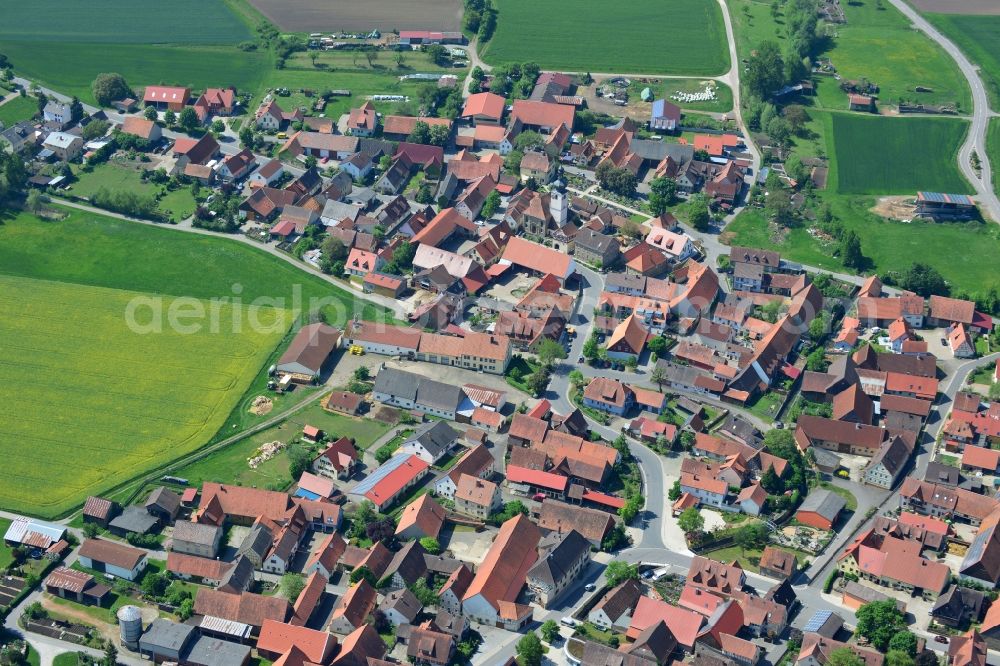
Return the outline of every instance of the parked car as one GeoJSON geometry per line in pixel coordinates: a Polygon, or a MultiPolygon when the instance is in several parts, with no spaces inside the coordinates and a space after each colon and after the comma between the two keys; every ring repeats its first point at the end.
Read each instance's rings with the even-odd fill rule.
{"type": "Polygon", "coordinates": [[[588,591],[593,591],[596,589],[596,585],[592,583],[590,583],[585,585],[585,590],[588,591]]]}
{"type": "Polygon", "coordinates": [[[539,502],[543,502],[547,496],[543,493],[536,493],[532,498],[533,500],[539,502]]]}
{"type": "Polygon", "coordinates": [[[934,639],[935,642],[946,644],[950,641],[949,640],[946,636],[941,635],[937,635],[934,639]]]}

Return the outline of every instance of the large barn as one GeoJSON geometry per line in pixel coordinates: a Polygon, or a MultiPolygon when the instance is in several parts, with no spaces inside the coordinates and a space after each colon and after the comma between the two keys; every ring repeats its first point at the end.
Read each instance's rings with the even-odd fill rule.
{"type": "Polygon", "coordinates": [[[308,383],[316,376],[320,375],[327,360],[340,343],[342,331],[321,323],[315,323],[302,327],[276,365],[279,374],[291,376],[292,380],[298,383],[308,383]]]}

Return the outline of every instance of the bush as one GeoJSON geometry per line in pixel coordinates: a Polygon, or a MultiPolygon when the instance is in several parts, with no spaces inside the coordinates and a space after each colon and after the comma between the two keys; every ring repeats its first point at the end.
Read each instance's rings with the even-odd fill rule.
{"type": "Polygon", "coordinates": [[[836,580],[839,575],[839,571],[835,569],[831,572],[827,578],[824,583],[823,589],[824,593],[830,593],[836,580]]]}

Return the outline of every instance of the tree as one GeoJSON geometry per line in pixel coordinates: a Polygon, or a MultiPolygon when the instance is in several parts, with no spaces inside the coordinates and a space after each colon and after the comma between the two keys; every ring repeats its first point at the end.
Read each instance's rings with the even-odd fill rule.
{"type": "Polygon", "coordinates": [[[790,227],[795,221],[794,211],[792,207],[791,195],[788,189],[779,184],[779,185],[768,190],[765,199],[764,209],[767,216],[770,220],[783,227],[790,227]]]}
{"type": "Polygon", "coordinates": [[[84,109],[80,100],[75,96],[71,98],[70,107],[71,122],[78,122],[84,117],[84,109]]]}
{"type": "Polygon", "coordinates": [[[862,253],[860,238],[855,231],[850,229],[845,231],[841,239],[840,246],[840,257],[843,264],[848,267],[860,270],[865,266],[865,259],[862,253]]]}
{"type": "Polygon", "coordinates": [[[819,346],[807,355],[806,366],[807,370],[814,372],[824,372],[829,366],[823,347],[819,346]]]}
{"type": "Polygon", "coordinates": [[[293,601],[298,598],[305,586],[304,578],[301,574],[293,573],[287,573],[282,576],[280,585],[287,600],[293,601]]]}
{"type": "Polygon", "coordinates": [[[586,340],[582,349],[583,356],[590,361],[598,357],[598,342],[593,333],[586,340]]]}
{"type": "Polygon", "coordinates": [[[647,346],[650,352],[658,358],[662,358],[666,350],[667,344],[666,338],[662,336],[656,336],[648,341],[647,346]]]}
{"type": "Polygon", "coordinates": [[[550,644],[554,642],[559,635],[559,625],[554,620],[548,619],[541,625],[540,629],[543,639],[550,644]]]}
{"type": "Polygon", "coordinates": [[[634,196],[637,185],[636,177],[627,169],[615,167],[610,161],[605,161],[596,170],[595,175],[601,187],[604,189],[619,195],[630,198],[634,196]]]}
{"type": "Polygon", "coordinates": [[[654,215],[661,215],[675,202],[677,185],[675,179],[664,177],[654,179],[650,183],[650,187],[649,204],[651,211],[654,215]]]}
{"type": "Polygon", "coordinates": [[[81,129],[81,136],[84,140],[88,141],[99,138],[105,135],[110,125],[107,121],[99,120],[93,120],[81,129]]]}
{"type": "Polygon", "coordinates": [[[829,319],[825,312],[821,312],[809,323],[809,335],[812,340],[818,342],[822,340],[826,336],[829,319]]]}
{"type": "Polygon", "coordinates": [[[630,524],[638,514],[642,508],[644,503],[644,499],[642,495],[632,494],[626,501],[625,505],[620,508],[618,512],[622,520],[626,524],[630,524]]]}
{"type": "Polygon", "coordinates": [[[288,447],[289,473],[293,480],[296,481],[300,478],[302,474],[309,466],[311,462],[311,455],[302,444],[296,444],[288,447]]]}
{"type": "Polygon", "coordinates": [[[679,479],[676,479],[671,487],[668,492],[668,499],[673,502],[680,498],[683,493],[681,489],[679,479]]]}
{"type": "Polygon", "coordinates": [[[536,633],[533,631],[526,634],[516,643],[517,663],[521,666],[541,666],[542,658],[544,651],[541,641],[536,633]]]}
{"type": "Polygon", "coordinates": [[[366,366],[360,366],[356,368],[353,374],[354,379],[360,381],[368,381],[370,378],[370,369],[366,366]]]}
{"type": "Polygon", "coordinates": [[[432,555],[440,554],[441,549],[440,544],[436,538],[430,537],[424,537],[419,540],[421,547],[427,552],[432,555]]]}
{"type": "Polygon", "coordinates": [[[767,470],[762,474],[760,482],[762,487],[770,494],[774,495],[778,495],[784,492],[784,485],[774,470],[773,466],[769,466],[767,470]]]}
{"type": "Polygon", "coordinates": [[[841,647],[831,651],[826,661],[826,666],[864,666],[865,662],[861,659],[851,650],[847,647],[841,647]]]}
{"type": "Polygon", "coordinates": [[[689,507],[680,514],[677,521],[678,525],[686,535],[701,531],[704,526],[704,519],[696,507],[689,507]]]}
{"type": "Polygon", "coordinates": [[[710,228],[712,221],[712,217],[709,208],[707,198],[702,194],[698,194],[691,197],[688,202],[688,214],[689,222],[696,231],[704,232],[710,228]]]}
{"type": "Polygon", "coordinates": [[[141,589],[146,596],[157,599],[163,596],[169,586],[171,581],[169,575],[162,573],[149,573],[142,578],[141,589]]]}
{"type": "Polygon", "coordinates": [[[193,132],[202,124],[192,106],[186,106],[181,111],[178,117],[178,123],[186,132],[193,132]]]}
{"type": "Polygon", "coordinates": [[[932,295],[949,295],[948,286],[943,277],[936,269],[926,264],[915,262],[903,273],[899,281],[902,288],[916,293],[926,298],[932,295]]]}
{"type": "Polygon", "coordinates": [[[256,137],[251,126],[245,124],[239,131],[238,135],[240,140],[241,146],[252,150],[255,146],[256,142],[256,137]]]}
{"type": "Polygon", "coordinates": [[[915,656],[917,651],[917,638],[911,631],[899,631],[889,640],[889,651],[899,651],[904,653],[911,658],[915,656]]]}
{"type": "Polygon", "coordinates": [[[163,120],[166,125],[170,126],[174,125],[177,121],[177,116],[173,110],[167,109],[163,115],[163,120]]]}
{"type": "Polygon", "coordinates": [[[109,640],[106,646],[103,661],[104,666],[117,666],[117,661],[118,651],[116,646],[113,641],[109,640]]]}
{"type": "Polygon", "coordinates": [[[550,338],[543,338],[536,344],[535,349],[536,355],[543,366],[551,366],[557,359],[561,360],[566,358],[566,351],[562,344],[550,338]]]}
{"type": "MultiPolygon", "coordinates": [[[[915,659],[905,652],[898,650],[894,650],[890,649],[886,656],[885,662],[886,666],[915,666],[915,659]]],[[[902,632],[906,634],[910,632],[902,632]]]]}
{"type": "Polygon", "coordinates": [[[768,537],[768,531],[766,526],[761,523],[755,523],[744,526],[737,531],[735,535],[736,544],[741,548],[741,551],[760,549],[764,547],[767,543],[768,537]]]}
{"type": "Polygon", "coordinates": [[[896,602],[892,600],[870,602],[863,605],[856,611],[857,625],[856,632],[869,640],[878,650],[885,652],[889,646],[892,638],[906,626],[905,618],[896,606],[896,602]]]}
{"type": "Polygon", "coordinates": [[[608,563],[604,573],[607,585],[611,587],[615,587],[629,579],[633,579],[638,580],[639,576],[638,568],[638,564],[632,564],[619,560],[614,560],[608,563]]]}
{"type": "Polygon", "coordinates": [[[484,219],[491,219],[499,207],[501,200],[499,192],[493,189],[486,198],[479,215],[484,219]]]}
{"type": "Polygon", "coordinates": [[[114,101],[125,99],[133,94],[124,77],[117,73],[102,73],[97,75],[92,84],[92,93],[99,106],[108,106],[114,101]]]}
{"type": "MultiPolygon", "coordinates": [[[[568,378],[570,382],[574,387],[578,387],[585,384],[586,380],[584,376],[580,370],[574,370],[569,373],[568,378]]],[[[1000,383],[996,385],[1000,388],[1000,383]]]]}
{"type": "Polygon", "coordinates": [[[762,99],[770,99],[773,93],[780,89],[785,83],[785,72],[784,63],[779,46],[775,42],[767,40],[761,43],[755,50],[748,60],[742,79],[748,90],[762,99]]]}
{"type": "Polygon", "coordinates": [[[83,533],[89,538],[93,538],[97,536],[101,532],[100,528],[97,524],[93,523],[85,523],[83,527],[83,533]]]}
{"type": "Polygon", "coordinates": [[[352,585],[363,579],[373,586],[377,583],[376,577],[369,567],[363,565],[352,570],[349,580],[352,585]]]}
{"type": "Polygon", "coordinates": [[[212,122],[211,126],[211,130],[213,134],[220,135],[225,131],[225,124],[222,120],[217,118],[212,122]]]}
{"type": "Polygon", "coordinates": [[[149,106],[144,110],[143,115],[145,119],[154,121],[158,119],[158,114],[157,109],[153,106],[149,106]]]}
{"type": "Polygon", "coordinates": [[[430,127],[425,121],[417,121],[407,140],[411,143],[424,144],[430,144],[430,127]]]}
{"type": "Polygon", "coordinates": [[[38,189],[31,189],[27,195],[26,204],[27,210],[36,215],[40,213],[45,206],[47,199],[38,189]]]}
{"type": "Polygon", "coordinates": [[[449,64],[449,59],[447,51],[443,46],[437,44],[433,44],[424,47],[424,51],[428,54],[432,62],[439,67],[446,66],[449,64]]]}
{"type": "Polygon", "coordinates": [[[450,136],[450,130],[448,126],[440,125],[430,126],[428,143],[431,145],[440,147],[444,147],[450,136]]]}
{"type": "Polygon", "coordinates": [[[428,586],[425,578],[419,578],[409,589],[423,606],[428,607],[437,605],[439,601],[436,592],[428,586]]]}

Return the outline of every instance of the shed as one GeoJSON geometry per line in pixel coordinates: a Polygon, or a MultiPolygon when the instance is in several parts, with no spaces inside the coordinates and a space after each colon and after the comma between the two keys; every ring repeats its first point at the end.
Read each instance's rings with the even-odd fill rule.
{"type": "Polygon", "coordinates": [[[820,529],[827,530],[831,529],[846,505],[846,500],[838,494],[826,489],[816,489],[806,497],[796,514],[796,519],[802,523],[820,529]]]}

